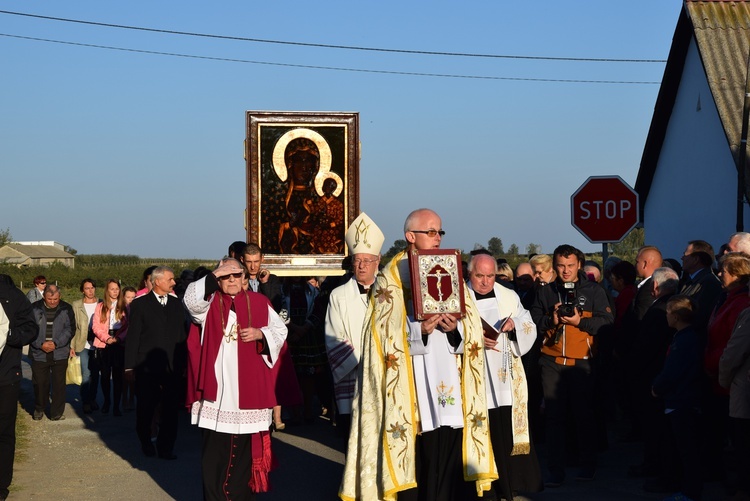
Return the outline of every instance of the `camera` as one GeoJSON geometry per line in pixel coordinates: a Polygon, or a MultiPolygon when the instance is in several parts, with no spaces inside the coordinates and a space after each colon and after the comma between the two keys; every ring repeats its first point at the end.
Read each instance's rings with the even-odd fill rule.
{"type": "Polygon", "coordinates": [[[557,310],[558,317],[571,317],[575,315],[577,307],[576,302],[575,282],[567,282],[563,284],[564,291],[561,300],[561,304],[557,310]]]}

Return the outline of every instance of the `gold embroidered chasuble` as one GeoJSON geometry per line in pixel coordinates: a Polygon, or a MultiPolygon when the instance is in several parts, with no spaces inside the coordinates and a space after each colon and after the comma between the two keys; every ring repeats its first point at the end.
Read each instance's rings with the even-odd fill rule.
{"type": "MultiPolygon", "coordinates": [[[[352,411],[352,423],[344,474],[339,494],[341,500],[397,500],[397,493],[417,486],[415,471],[415,439],[420,430],[419,415],[411,357],[408,344],[406,303],[409,299],[408,283],[403,284],[398,269],[398,262],[407,257],[402,251],[379,274],[372,289],[362,335],[362,348],[358,380],[352,411]]],[[[462,455],[465,481],[475,481],[478,495],[490,489],[491,481],[498,477],[490,441],[484,381],[484,353],[481,320],[469,292],[465,289],[466,315],[463,319],[464,352],[460,364],[463,417],[462,455]]]]}
{"type": "MultiPolygon", "coordinates": [[[[496,307],[497,313],[491,318],[485,318],[485,320],[493,320],[506,314],[513,319],[516,326],[517,335],[521,338],[521,342],[514,342],[516,353],[509,354],[508,362],[510,362],[508,383],[511,389],[512,399],[511,422],[512,426],[513,446],[511,455],[530,454],[530,437],[528,423],[528,390],[524,367],[521,360],[521,356],[529,351],[536,337],[536,327],[529,312],[523,308],[517,295],[496,284],[493,288],[496,297],[487,300],[496,307]]],[[[500,370],[493,374],[493,364],[486,360],[487,372],[487,377],[497,377],[498,382],[502,380],[502,374],[500,370]]],[[[486,351],[485,358],[494,357],[496,367],[503,364],[497,360],[503,356],[496,352],[486,351]]],[[[511,344],[508,340],[507,333],[503,333],[497,340],[508,344],[507,349],[511,350],[511,344]]],[[[470,293],[475,300],[474,291],[469,287],[470,293]]],[[[485,313],[479,305],[480,315],[485,313]]],[[[493,406],[491,401],[487,404],[493,406]]]]}

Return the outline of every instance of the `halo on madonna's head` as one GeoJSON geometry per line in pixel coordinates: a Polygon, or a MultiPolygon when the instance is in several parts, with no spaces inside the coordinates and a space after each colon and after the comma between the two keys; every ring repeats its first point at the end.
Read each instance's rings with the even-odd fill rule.
{"type": "MultiPolygon", "coordinates": [[[[330,171],[331,161],[332,157],[330,147],[325,139],[318,133],[310,129],[304,128],[296,128],[285,133],[277,142],[273,149],[272,162],[273,167],[279,179],[283,182],[287,181],[288,174],[285,159],[285,152],[288,145],[292,140],[299,138],[306,138],[314,142],[318,149],[320,161],[319,169],[316,178],[317,185],[317,176],[322,176],[330,171]]],[[[319,189],[317,193],[321,193],[319,189]]]]}

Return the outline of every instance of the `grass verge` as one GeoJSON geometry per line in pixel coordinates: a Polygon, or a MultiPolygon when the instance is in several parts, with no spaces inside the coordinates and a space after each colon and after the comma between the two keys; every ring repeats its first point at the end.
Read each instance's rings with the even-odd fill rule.
{"type": "MultiPolygon", "coordinates": [[[[16,440],[14,462],[17,463],[24,462],[27,458],[27,452],[29,440],[28,436],[29,430],[28,415],[19,402],[15,426],[16,440]]],[[[9,491],[17,493],[23,489],[12,481],[9,491]]]]}

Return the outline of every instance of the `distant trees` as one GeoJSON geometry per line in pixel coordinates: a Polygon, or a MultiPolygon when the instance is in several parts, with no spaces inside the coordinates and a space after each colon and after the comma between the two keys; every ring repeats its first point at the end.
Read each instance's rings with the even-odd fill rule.
{"type": "Polygon", "coordinates": [[[383,256],[383,258],[381,262],[385,263],[391,259],[397,254],[403,250],[405,250],[408,244],[406,240],[402,239],[397,239],[394,243],[383,256]]]}
{"type": "Polygon", "coordinates": [[[528,255],[541,253],[541,245],[533,243],[529,243],[526,248],[526,254],[528,255]]]}
{"type": "Polygon", "coordinates": [[[494,256],[500,256],[505,254],[502,241],[499,237],[493,237],[488,240],[487,250],[494,256]]]}
{"type": "Polygon", "coordinates": [[[3,230],[0,230],[0,247],[1,247],[13,241],[9,228],[7,228],[3,230]]]}
{"type": "Polygon", "coordinates": [[[519,250],[518,246],[515,243],[510,245],[506,254],[509,256],[516,256],[519,254],[519,250]]]}

